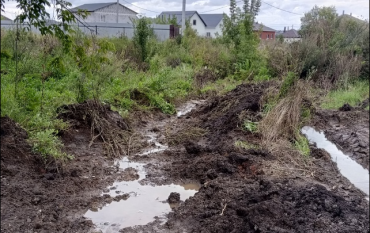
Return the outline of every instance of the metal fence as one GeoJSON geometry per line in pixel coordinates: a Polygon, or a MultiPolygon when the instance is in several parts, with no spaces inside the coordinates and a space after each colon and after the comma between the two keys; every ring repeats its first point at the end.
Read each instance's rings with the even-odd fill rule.
{"type": "MultiPolygon", "coordinates": [[[[135,28],[132,24],[112,23],[87,23],[83,24],[71,24],[80,30],[84,33],[89,35],[94,34],[100,37],[116,37],[125,36],[130,39],[134,36],[134,32],[135,28]]],[[[179,34],[179,28],[172,25],[151,24],[151,27],[158,40],[163,41],[176,36],[179,34]]],[[[10,20],[1,20],[1,28],[11,29],[16,27],[16,23],[10,20]]],[[[32,26],[31,27],[31,31],[36,33],[40,33],[38,29],[32,26]]],[[[23,24],[19,27],[26,27],[26,24],[23,24]]],[[[49,23],[50,25],[55,23],[49,23]]]]}

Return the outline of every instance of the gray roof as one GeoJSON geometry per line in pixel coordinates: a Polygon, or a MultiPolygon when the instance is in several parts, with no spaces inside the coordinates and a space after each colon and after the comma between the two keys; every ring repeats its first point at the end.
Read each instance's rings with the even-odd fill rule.
{"type": "MultiPolygon", "coordinates": [[[[93,12],[98,10],[109,6],[115,4],[117,4],[117,2],[110,2],[106,3],[102,3],[84,4],[71,9],[72,12],[77,12],[79,10],[86,10],[88,12],[93,12]]],[[[132,11],[137,14],[138,13],[126,7],[121,4],[120,5],[132,11]]]]}
{"type": "Polygon", "coordinates": [[[299,35],[297,30],[293,29],[289,29],[291,30],[286,31],[281,34],[284,38],[300,38],[300,35],[299,35]]]}
{"type": "Polygon", "coordinates": [[[253,30],[257,31],[260,30],[270,32],[274,32],[277,31],[273,29],[263,25],[264,24],[254,23],[253,24],[253,30]]]}
{"type": "Polygon", "coordinates": [[[200,14],[200,16],[203,20],[205,23],[207,27],[215,27],[221,22],[223,18],[223,14],[200,14]]]}
{"type": "MultiPolygon", "coordinates": [[[[162,14],[164,17],[171,18],[174,16],[177,18],[177,24],[181,25],[182,23],[182,11],[164,11],[157,17],[162,17],[162,14]]],[[[207,25],[200,15],[197,12],[198,11],[185,11],[185,19],[188,20],[195,14],[198,14],[198,15],[205,25],[207,26],[207,25]]]]}

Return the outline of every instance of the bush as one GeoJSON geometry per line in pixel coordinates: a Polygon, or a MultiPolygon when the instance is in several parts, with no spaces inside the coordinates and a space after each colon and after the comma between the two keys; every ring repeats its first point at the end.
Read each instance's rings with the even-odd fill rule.
{"type": "Polygon", "coordinates": [[[52,129],[48,129],[48,130],[36,132],[31,134],[29,140],[33,145],[33,150],[38,153],[40,153],[43,157],[46,164],[50,159],[50,157],[55,160],[63,161],[67,159],[71,159],[74,157],[62,151],[63,144],[62,143],[56,135],[58,132],[52,129]]]}

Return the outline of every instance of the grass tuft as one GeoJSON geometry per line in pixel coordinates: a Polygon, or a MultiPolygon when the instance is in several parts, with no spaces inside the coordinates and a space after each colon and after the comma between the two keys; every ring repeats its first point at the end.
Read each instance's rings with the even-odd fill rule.
{"type": "Polygon", "coordinates": [[[348,104],[352,106],[357,106],[360,102],[369,97],[369,81],[358,81],[348,86],[348,88],[344,88],[331,91],[325,96],[323,101],[321,105],[322,108],[327,109],[337,109],[344,105],[344,104],[348,104]]]}

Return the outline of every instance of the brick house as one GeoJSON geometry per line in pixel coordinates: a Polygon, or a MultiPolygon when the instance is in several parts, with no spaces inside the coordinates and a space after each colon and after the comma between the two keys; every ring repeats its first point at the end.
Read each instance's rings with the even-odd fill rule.
{"type": "Polygon", "coordinates": [[[275,36],[276,30],[273,29],[265,26],[263,24],[255,23],[253,25],[253,30],[257,32],[257,31],[261,32],[259,34],[261,39],[264,40],[268,40],[275,39],[275,36]]]}

